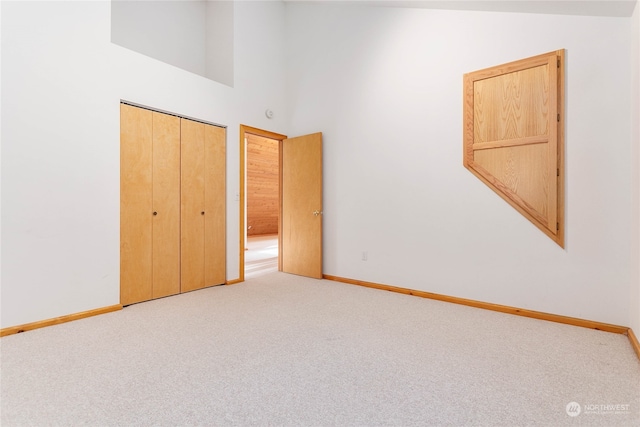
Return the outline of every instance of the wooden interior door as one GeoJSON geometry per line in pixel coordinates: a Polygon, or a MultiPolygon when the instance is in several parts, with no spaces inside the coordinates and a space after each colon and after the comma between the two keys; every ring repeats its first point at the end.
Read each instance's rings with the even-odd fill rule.
{"type": "Polygon", "coordinates": [[[281,268],[283,272],[322,279],[322,133],[307,135],[283,140],[281,152],[281,199],[280,256],[281,268]]]}
{"type": "Polygon", "coordinates": [[[180,289],[180,154],[180,118],[163,113],[153,112],[153,232],[153,285],[152,298],[158,298],[179,293],[180,289]]]}
{"type": "Polygon", "coordinates": [[[120,139],[121,144],[120,171],[120,299],[122,306],[151,299],[153,294],[153,285],[152,214],[153,210],[152,205],[153,119],[151,111],[127,105],[121,103],[121,116],[120,139]]]}
{"type": "Polygon", "coordinates": [[[205,264],[204,252],[205,248],[205,188],[204,183],[205,161],[205,139],[204,124],[186,119],[181,119],[181,254],[181,293],[202,288],[205,286],[204,268],[205,264]]]}
{"type": "Polygon", "coordinates": [[[204,217],[205,223],[205,247],[204,251],[205,263],[204,281],[206,287],[225,283],[226,279],[226,156],[226,129],[211,125],[205,125],[204,132],[204,152],[205,172],[204,183],[205,213],[204,217]]]}
{"type": "Polygon", "coordinates": [[[564,246],[564,152],[563,135],[564,49],[467,74],[464,78],[465,93],[464,114],[464,165],[473,173],[559,245],[564,246]]]}

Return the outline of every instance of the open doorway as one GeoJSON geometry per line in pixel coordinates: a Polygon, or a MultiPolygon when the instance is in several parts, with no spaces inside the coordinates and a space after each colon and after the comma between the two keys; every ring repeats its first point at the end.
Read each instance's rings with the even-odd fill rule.
{"type": "Polygon", "coordinates": [[[240,280],[257,276],[279,270],[279,263],[280,221],[279,217],[280,207],[280,182],[281,178],[280,165],[280,143],[287,136],[241,125],[241,133],[241,189],[243,193],[241,199],[245,202],[241,204],[241,247],[240,280]]]}
{"type": "Polygon", "coordinates": [[[279,201],[279,140],[248,133],[246,133],[246,226],[247,238],[245,248],[245,278],[253,277],[278,270],[279,201]]]}
{"type": "Polygon", "coordinates": [[[278,198],[277,271],[322,279],[322,219],[323,215],[322,196],[322,132],[317,132],[292,138],[240,124],[240,234],[240,257],[239,279],[233,283],[242,282],[245,278],[245,261],[246,243],[248,239],[247,214],[247,144],[252,135],[278,141],[278,198]]]}

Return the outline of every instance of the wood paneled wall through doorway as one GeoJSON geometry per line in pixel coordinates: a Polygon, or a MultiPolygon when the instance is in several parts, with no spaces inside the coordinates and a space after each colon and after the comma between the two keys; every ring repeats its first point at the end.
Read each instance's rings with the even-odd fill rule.
{"type": "Polygon", "coordinates": [[[279,141],[247,133],[247,232],[249,236],[255,235],[278,234],[279,188],[279,141]]]}

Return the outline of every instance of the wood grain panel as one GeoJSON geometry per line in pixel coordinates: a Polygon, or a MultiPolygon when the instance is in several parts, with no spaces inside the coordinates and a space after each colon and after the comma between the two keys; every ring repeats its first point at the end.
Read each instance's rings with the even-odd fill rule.
{"type": "Polygon", "coordinates": [[[284,140],[282,146],[282,226],[281,233],[282,247],[281,252],[282,268],[284,272],[322,279],[322,214],[314,215],[314,212],[322,212],[322,133],[308,135],[284,140]]]}
{"type": "Polygon", "coordinates": [[[527,202],[542,218],[547,218],[549,211],[549,193],[551,185],[555,185],[555,180],[552,184],[548,178],[548,150],[546,144],[534,144],[490,150],[476,151],[475,156],[475,163],[483,168],[504,185],[508,190],[527,202]]]}
{"type": "Polygon", "coordinates": [[[464,137],[463,164],[472,172],[558,244],[564,246],[564,137],[563,133],[564,49],[554,52],[464,75],[464,137]]]}
{"type": "Polygon", "coordinates": [[[489,149],[515,146],[535,144],[548,143],[550,139],[545,135],[540,136],[536,136],[501,140],[485,142],[478,143],[474,143],[472,147],[474,151],[477,150],[484,150],[489,149]]]}
{"type": "Polygon", "coordinates": [[[120,299],[122,306],[151,299],[153,278],[152,261],[152,151],[153,120],[151,111],[121,104],[120,142],[121,146],[120,171],[120,299]]]}
{"type": "Polygon", "coordinates": [[[547,64],[474,82],[474,143],[547,135],[549,130],[549,68],[547,64]]]}
{"type": "Polygon", "coordinates": [[[204,179],[205,191],[205,247],[204,252],[205,286],[211,286],[225,283],[226,277],[226,156],[226,129],[210,125],[205,125],[204,132],[204,145],[205,175],[204,179]]]}
{"type": "Polygon", "coordinates": [[[557,136],[556,140],[557,158],[557,204],[556,209],[557,213],[556,220],[558,225],[555,240],[560,246],[564,246],[565,230],[565,218],[564,214],[565,198],[565,149],[564,145],[565,107],[564,99],[565,85],[565,74],[564,70],[565,58],[565,53],[563,49],[557,52],[556,84],[556,101],[557,109],[556,114],[558,119],[555,127],[557,136]]]}
{"type": "Polygon", "coordinates": [[[180,118],[173,116],[153,111],[153,209],[154,213],[153,220],[153,298],[158,298],[179,293],[180,289],[180,161],[180,118]]]}
{"type": "Polygon", "coordinates": [[[277,234],[279,222],[279,141],[254,135],[248,133],[246,146],[247,154],[247,235],[254,235],[277,234]]]}
{"type": "Polygon", "coordinates": [[[204,124],[181,118],[181,293],[205,287],[204,269],[205,227],[205,209],[204,160],[205,156],[204,147],[204,124]]]}
{"type": "Polygon", "coordinates": [[[561,101],[563,97],[560,92],[559,75],[563,74],[563,68],[559,65],[564,63],[564,56],[562,54],[548,57],[548,64],[547,68],[549,88],[548,89],[549,97],[548,110],[549,108],[548,132],[549,140],[547,148],[547,153],[548,159],[546,175],[550,183],[549,188],[548,201],[549,207],[546,226],[555,237],[556,242],[563,246],[564,242],[560,228],[564,229],[564,223],[558,219],[563,216],[564,203],[560,201],[564,190],[559,187],[564,187],[564,163],[559,160],[563,158],[563,150],[559,142],[563,137],[559,134],[563,133],[559,125],[560,119],[561,101]]]}

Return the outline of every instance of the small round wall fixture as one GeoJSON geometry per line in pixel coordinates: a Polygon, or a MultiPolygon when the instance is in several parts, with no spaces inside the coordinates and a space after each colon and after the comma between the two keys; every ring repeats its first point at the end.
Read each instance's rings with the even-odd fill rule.
{"type": "Polygon", "coordinates": [[[265,111],[265,115],[268,119],[272,119],[274,114],[272,110],[268,109],[265,111]]]}

